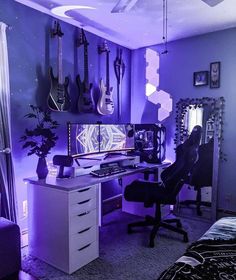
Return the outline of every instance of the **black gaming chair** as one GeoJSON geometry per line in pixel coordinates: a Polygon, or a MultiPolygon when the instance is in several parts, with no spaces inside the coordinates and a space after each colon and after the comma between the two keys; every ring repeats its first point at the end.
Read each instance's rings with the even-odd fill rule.
{"type": "Polygon", "coordinates": [[[212,203],[208,202],[202,201],[201,195],[201,191],[203,187],[213,186],[212,185],[213,163],[213,155],[214,143],[213,138],[211,138],[208,143],[200,145],[198,150],[199,156],[198,160],[194,166],[192,170],[190,177],[189,175],[189,180],[187,183],[192,186],[194,186],[194,190],[197,192],[196,196],[196,200],[187,200],[180,203],[183,204],[188,205],[192,204],[196,204],[197,214],[199,216],[203,215],[202,214],[201,209],[201,206],[206,206],[210,207],[212,203]]]}
{"type": "Polygon", "coordinates": [[[201,137],[201,126],[195,126],[189,138],[182,144],[177,147],[176,152],[176,161],[162,172],[161,176],[162,182],[153,182],[142,180],[136,180],[126,187],[124,194],[126,201],[143,202],[145,207],[149,207],[155,204],[155,217],[146,216],[144,221],[135,222],[128,225],[128,233],[132,233],[132,228],[143,226],[153,226],[150,236],[149,246],[154,248],[154,240],[159,227],[164,227],[175,232],[182,234],[184,242],[188,242],[188,237],[187,232],[183,230],[180,220],[176,218],[166,220],[162,220],[161,215],[161,205],[174,205],[176,202],[176,197],[190,173],[192,168],[198,157],[198,148],[201,137]],[[175,222],[176,226],[170,225],[175,222]]]}

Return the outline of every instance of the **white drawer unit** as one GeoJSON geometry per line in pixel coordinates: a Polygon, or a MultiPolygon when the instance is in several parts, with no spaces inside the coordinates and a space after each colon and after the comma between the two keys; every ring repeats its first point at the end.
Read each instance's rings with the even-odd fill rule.
{"type": "Polygon", "coordinates": [[[85,188],[71,192],[69,194],[69,203],[72,204],[83,203],[83,202],[88,200],[92,198],[96,198],[96,187],[92,186],[85,188]]]}
{"type": "Polygon", "coordinates": [[[97,226],[95,225],[86,228],[71,235],[70,240],[70,253],[79,250],[85,246],[97,240],[97,226]]]}
{"type": "Polygon", "coordinates": [[[79,268],[85,265],[94,259],[94,255],[97,251],[98,253],[98,243],[96,242],[92,242],[71,253],[70,258],[70,271],[75,271],[79,268]]]}
{"type": "Polygon", "coordinates": [[[87,228],[97,224],[97,209],[94,209],[94,210],[81,213],[81,214],[70,217],[70,234],[73,234],[82,231],[87,228]]]}
{"type": "Polygon", "coordinates": [[[81,214],[87,211],[90,211],[97,208],[97,201],[96,197],[88,199],[87,199],[81,202],[79,202],[75,204],[70,205],[70,215],[72,216],[81,214]]]}
{"type": "Polygon", "coordinates": [[[99,256],[98,219],[98,185],[93,185],[88,187],[76,189],[72,191],[58,189],[40,185],[30,184],[28,188],[29,222],[29,249],[31,254],[37,257],[63,271],[70,274],[95,259],[99,256]]]}

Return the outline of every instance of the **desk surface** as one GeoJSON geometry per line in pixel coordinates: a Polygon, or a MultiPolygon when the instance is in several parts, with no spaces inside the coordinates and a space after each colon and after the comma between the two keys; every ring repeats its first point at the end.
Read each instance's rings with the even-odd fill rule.
{"type": "Polygon", "coordinates": [[[170,165],[170,162],[164,162],[160,164],[140,163],[137,168],[129,168],[124,172],[100,178],[96,177],[93,176],[89,174],[80,176],[73,178],[57,178],[53,176],[49,176],[44,180],[40,180],[36,177],[32,177],[23,180],[31,184],[38,185],[46,187],[55,188],[59,190],[67,191],[71,191],[75,190],[100,183],[106,182],[115,179],[134,174],[146,171],[152,169],[161,168],[170,165]]]}

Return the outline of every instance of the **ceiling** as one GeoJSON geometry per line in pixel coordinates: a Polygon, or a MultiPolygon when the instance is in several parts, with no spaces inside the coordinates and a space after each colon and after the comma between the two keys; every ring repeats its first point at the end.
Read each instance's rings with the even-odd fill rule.
{"type": "MultiPolygon", "coordinates": [[[[110,13],[119,0],[14,0],[23,4],[59,19],[84,29],[99,36],[131,49],[136,49],[142,47],[163,43],[163,0],[133,0],[134,6],[129,10],[122,13],[110,13]],[[76,8],[75,5],[87,6],[87,8],[76,8]],[[51,12],[55,8],[56,15],[51,12]]],[[[169,41],[233,27],[236,27],[236,23],[235,0],[225,0],[213,7],[210,6],[200,0],[168,0],[168,6],[167,39],[169,41]]]]}

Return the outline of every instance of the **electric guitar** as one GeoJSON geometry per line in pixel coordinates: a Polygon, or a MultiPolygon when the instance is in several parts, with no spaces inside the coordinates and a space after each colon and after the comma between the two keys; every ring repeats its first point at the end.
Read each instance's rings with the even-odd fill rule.
{"type": "Polygon", "coordinates": [[[49,74],[51,82],[51,86],[50,91],[47,102],[50,109],[54,111],[68,111],[71,105],[71,102],[70,97],[68,91],[69,79],[70,78],[66,77],[64,82],[63,83],[62,64],[62,36],[64,35],[61,30],[60,24],[59,24],[56,20],[54,24],[54,28],[51,33],[52,37],[58,36],[58,56],[57,67],[58,73],[57,77],[54,76],[52,67],[50,67],[49,72],[49,74]]]}
{"type": "Polygon", "coordinates": [[[110,87],[109,68],[109,56],[110,50],[109,50],[107,45],[105,41],[103,46],[98,48],[99,55],[100,54],[104,52],[106,53],[106,85],[101,78],[100,85],[100,93],[101,93],[97,104],[97,108],[98,112],[102,115],[108,115],[113,114],[114,110],[114,105],[112,91],[113,91],[113,87],[110,87]]]}
{"type": "Polygon", "coordinates": [[[78,46],[84,45],[84,79],[85,80],[81,81],[80,75],[77,75],[76,80],[77,85],[79,89],[78,110],[79,112],[84,113],[89,113],[93,112],[95,108],[95,104],[93,98],[93,89],[92,91],[93,86],[92,83],[89,83],[88,58],[88,46],[89,44],[87,40],[83,29],[82,28],[78,46]]]}

